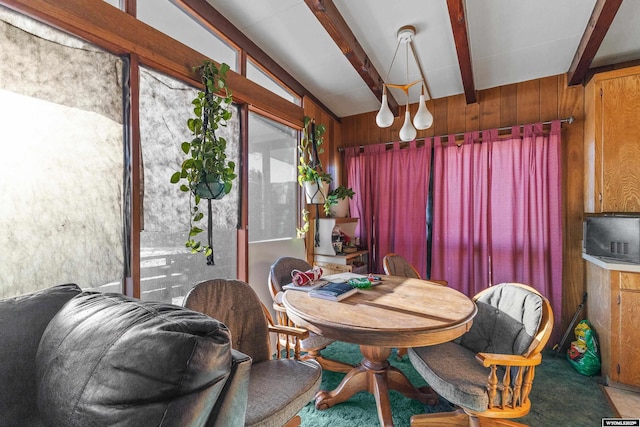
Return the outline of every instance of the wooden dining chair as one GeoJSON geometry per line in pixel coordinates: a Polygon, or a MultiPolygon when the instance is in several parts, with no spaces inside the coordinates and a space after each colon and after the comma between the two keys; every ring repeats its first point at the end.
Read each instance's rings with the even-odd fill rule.
{"type": "MultiPolygon", "coordinates": [[[[389,253],[383,257],[383,268],[386,275],[405,277],[411,278],[422,279],[421,276],[415,267],[411,264],[401,255],[394,253],[389,253]]],[[[398,348],[396,355],[397,359],[400,360],[407,354],[407,348],[398,348]]],[[[429,281],[440,285],[447,286],[449,283],[445,280],[437,280],[429,279],[429,281]]]]}
{"type": "Polygon", "coordinates": [[[536,367],[542,360],[542,352],[552,332],[554,317],[549,301],[536,290],[526,285],[517,283],[504,283],[484,289],[474,297],[478,312],[469,331],[458,340],[428,347],[411,348],[408,352],[411,363],[436,393],[458,407],[457,411],[416,415],[411,418],[411,426],[463,426],[480,425],[523,426],[507,419],[522,417],[530,411],[531,403],[529,398],[536,367]]]}
{"type": "Polygon", "coordinates": [[[421,276],[415,267],[409,263],[407,259],[400,255],[395,253],[389,253],[384,256],[383,261],[383,267],[385,274],[389,275],[412,278],[421,279],[421,276]]]}
{"type": "Polygon", "coordinates": [[[286,334],[294,338],[285,342],[293,344],[294,350],[300,347],[295,343],[309,336],[305,329],[274,325],[270,320],[270,314],[253,289],[247,283],[236,280],[215,279],[200,283],[191,289],[185,298],[184,307],[201,312],[222,322],[230,330],[233,349],[251,357],[252,361],[250,371],[245,426],[281,426],[292,427],[299,426],[301,422],[298,412],[315,396],[321,384],[322,370],[318,363],[311,361],[302,361],[295,357],[301,354],[287,347],[284,352],[279,346],[276,351],[272,351],[269,333],[286,334]]]}
{"type": "MultiPolygon", "coordinates": [[[[304,260],[292,257],[280,257],[271,265],[268,281],[269,290],[273,301],[273,305],[276,315],[276,323],[280,325],[294,327],[296,326],[289,318],[286,313],[286,309],[282,303],[283,286],[291,282],[292,278],[291,274],[293,270],[304,271],[311,270],[311,265],[304,260]]],[[[321,351],[335,340],[328,338],[316,334],[310,331],[308,338],[304,339],[300,342],[300,349],[303,353],[302,360],[310,359],[315,360],[321,365],[323,369],[330,371],[348,373],[353,367],[352,365],[322,356],[321,351]]]]}

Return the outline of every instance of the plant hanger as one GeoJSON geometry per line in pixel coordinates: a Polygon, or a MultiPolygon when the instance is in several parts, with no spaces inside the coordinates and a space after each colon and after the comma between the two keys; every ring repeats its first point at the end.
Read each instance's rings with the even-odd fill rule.
{"type": "Polygon", "coordinates": [[[193,69],[201,73],[201,80],[204,87],[192,101],[194,117],[187,119],[187,126],[192,134],[192,139],[181,143],[181,148],[186,156],[179,170],[171,176],[171,183],[180,185],[180,190],[189,193],[190,217],[190,229],[185,245],[192,253],[203,252],[206,257],[207,265],[215,265],[212,247],[213,242],[212,223],[212,199],[220,199],[230,192],[233,180],[237,177],[235,173],[235,163],[227,158],[226,150],[227,142],[225,137],[215,135],[219,127],[224,126],[232,116],[231,106],[232,102],[231,90],[226,86],[226,73],[229,69],[229,65],[206,61],[200,66],[193,69]],[[198,207],[201,199],[207,199],[208,209],[207,246],[196,240],[196,236],[204,230],[198,225],[205,215],[198,207]]]}

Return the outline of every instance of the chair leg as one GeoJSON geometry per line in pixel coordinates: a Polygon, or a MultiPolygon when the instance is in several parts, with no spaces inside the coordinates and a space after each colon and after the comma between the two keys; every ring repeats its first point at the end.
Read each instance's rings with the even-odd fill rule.
{"type": "Polygon", "coordinates": [[[479,424],[478,422],[479,427],[528,427],[527,425],[515,422],[510,420],[504,419],[488,418],[482,417],[478,417],[479,424]]]}
{"type": "Polygon", "coordinates": [[[287,422],[283,427],[299,427],[301,423],[301,417],[298,415],[296,415],[287,422]]]}
{"type": "Polygon", "coordinates": [[[420,414],[412,416],[410,422],[411,427],[499,427],[529,427],[524,424],[505,419],[490,418],[484,417],[478,417],[465,413],[461,408],[451,412],[420,414]]]}
{"type": "Polygon", "coordinates": [[[429,414],[420,414],[412,416],[410,422],[410,427],[468,427],[472,426],[469,415],[460,409],[450,412],[435,413],[429,414]]]}

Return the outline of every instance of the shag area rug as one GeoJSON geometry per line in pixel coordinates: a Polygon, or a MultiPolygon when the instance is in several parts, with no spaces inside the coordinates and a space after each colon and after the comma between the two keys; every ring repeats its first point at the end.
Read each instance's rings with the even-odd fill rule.
{"type": "MultiPolygon", "coordinates": [[[[615,416],[600,387],[601,377],[586,377],[576,372],[562,354],[556,358],[552,352],[544,352],[542,364],[537,368],[531,394],[532,408],[528,415],[516,420],[532,427],[561,426],[599,426],[603,417],[615,416]]],[[[374,397],[367,392],[359,392],[347,401],[326,410],[317,410],[312,402],[306,405],[300,413],[303,427],[375,427],[379,425],[374,397]]],[[[394,426],[399,427],[409,427],[411,415],[429,412],[437,412],[450,411],[454,409],[448,402],[441,398],[438,405],[430,406],[408,398],[398,392],[391,390],[390,395],[394,426]]],[[[357,365],[362,356],[357,345],[339,342],[334,342],[322,352],[324,356],[357,365]]],[[[395,350],[389,358],[391,364],[402,370],[412,383],[418,387],[426,385],[424,379],[415,371],[406,355],[401,361],[397,361],[395,350]]],[[[321,390],[331,390],[337,387],[345,374],[323,371],[321,390]]]]}

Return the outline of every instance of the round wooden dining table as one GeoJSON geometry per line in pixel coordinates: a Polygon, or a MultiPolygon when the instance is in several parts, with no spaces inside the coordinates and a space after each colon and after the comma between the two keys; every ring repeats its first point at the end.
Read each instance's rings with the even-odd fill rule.
{"type": "Polygon", "coordinates": [[[379,420],[382,426],[393,426],[392,415],[388,393],[390,389],[396,390],[408,397],[432,404],[437,397],[428,387],[419,389],[412,385],[402,371],[390,365],[388,359],[392,349],[433,345],[453,340],[468,331],[478,310],[472,300],[457,290],[424,280],[392,276],[381,276],[382,283],[368,289],[359,289],[358,293],[340,301],[331,301],[312,297],[306,292],[287,290],[283,297],[283,303],[289,316],[295,324],[326,337],[341,341],[358,344],[363,356],[362,361],[349,372],[335,390],[317,392],[315,399],[316,408],[325,409],[346,400],[359,391],[369,391],[375,397],[379,420]]]}

